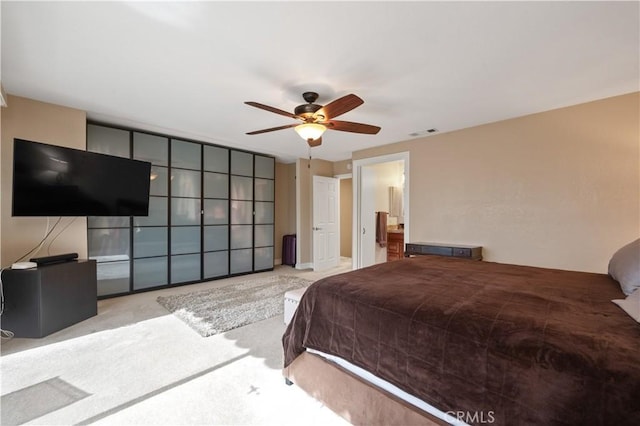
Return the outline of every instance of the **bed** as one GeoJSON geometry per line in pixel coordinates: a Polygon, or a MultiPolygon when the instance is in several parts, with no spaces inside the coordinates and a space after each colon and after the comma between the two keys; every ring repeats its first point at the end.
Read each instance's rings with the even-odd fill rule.
{"type": "Polygon", "coordinates": [[[445,424],[455,419],[471,424],[522,425],[572,425],[640,424],[640,325],[610,300],[624,298],[619,284],[608,275],[520,266],[437,256],[420,256],[373,266],[319,280],[309,287],[283,337],[285,377],[321,400],[352,423],[383,424],[445,424]],[[330,357],[336,357],[367,372],[436,410],[439,414],[435,415],[356,375],[330,357]]]}

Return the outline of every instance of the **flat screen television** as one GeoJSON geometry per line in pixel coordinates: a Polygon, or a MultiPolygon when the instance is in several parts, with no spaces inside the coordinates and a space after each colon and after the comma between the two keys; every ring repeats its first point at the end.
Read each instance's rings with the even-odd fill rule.
{"type": "Polygon", "coordinates": [[[20,139],[14,138],[12,216],[148,216],[151,163],[20,139]]]}

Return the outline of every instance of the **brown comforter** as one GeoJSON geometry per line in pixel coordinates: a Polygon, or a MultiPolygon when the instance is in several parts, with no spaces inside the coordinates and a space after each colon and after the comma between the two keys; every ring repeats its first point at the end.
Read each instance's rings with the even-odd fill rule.
{"type": "Polygon", "coordinates": [[[607,275],[546,269],[434,256],[423,256],[379,265],[319,280],[308,288],[283,338],[286,366],[308,347],[344,358],[444,411],[462,412],[471,423],[509,424],[640,425],[640,325],[610,301],[624,297],[618,284],[607,275]]]}

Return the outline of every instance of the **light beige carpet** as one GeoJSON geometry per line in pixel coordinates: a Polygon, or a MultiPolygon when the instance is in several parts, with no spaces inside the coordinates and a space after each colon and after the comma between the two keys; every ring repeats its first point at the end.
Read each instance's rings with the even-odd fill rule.
{"type": "Polygon", "coordinates": [[[15,339],[2,342],[1,395],[9,398],[1,408],[4,420],[6,410],[12,411],[17,421],[43,425],[98,424],[115,425],[342,425],[347,422],[295,386],[285,386],[281,371],[283,363],[281,338],[285,328],[281,315],[208,337],[203,338],[156,302],[157,297],[222,287],[255,278],[279,275],[295,275],[312,280],[350,269],[350,262],[341,269],[328,272],[297,271],[287,266],[277,267],[275,271],[98,301],[98,315],[41,339],[15,339]],[[74,391],[73,396],[54,405],[47,398],[28,388],[55,379],[74,391]],[[38,417],[18,412],[19,406],[10,398],[22,395],[19,405],[27,408],[38,417]]]}

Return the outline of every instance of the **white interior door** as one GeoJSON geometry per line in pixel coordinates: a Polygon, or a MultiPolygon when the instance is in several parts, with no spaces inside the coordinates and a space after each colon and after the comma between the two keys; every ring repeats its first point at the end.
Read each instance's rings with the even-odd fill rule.
{"type": "Polygon", "coordinates": [[[339,214],[340,186],[339,179],[319,176],[313,176],[313,269],[317,271],[334,267],[339,266],[340,240],[340,233],[339,214]]]}
{"type": "Polygon", "coordinates": [[[361,168],[360,179],[360,227],[359,231],[360,245],[360,261],[359,267],[366,267],[375,264],[376,257],[375,222],[375,196],[376,174],[374,168],[365,166],[361,168]]]}
{"type": "Polygon", "coordinates": [[[405,242],[411,242],[410,231],[410,157],[409,152],[401,152],[392,154],[356,160],[353,161],[353,223],[354,231],[352,248],[353,270],[375,264],[375,209],[376,174],[374,169],[367,166],[389,162],[402,161],[404,165],[404,189],[403,193],[404,233],[405,242]]]}

